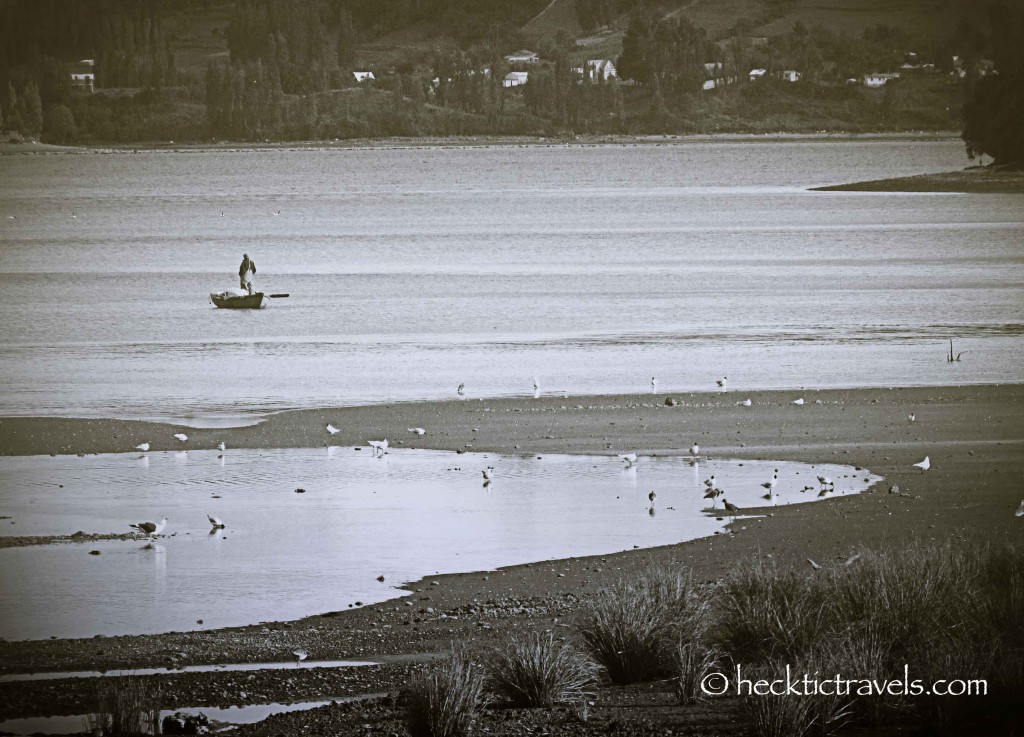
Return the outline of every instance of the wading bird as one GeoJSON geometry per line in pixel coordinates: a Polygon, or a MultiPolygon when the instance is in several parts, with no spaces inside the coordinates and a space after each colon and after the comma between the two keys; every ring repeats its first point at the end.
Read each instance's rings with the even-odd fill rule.
{"type": "Polygon", "coordinates": [[[208,515],[208,519],[213,529],[224,529],[225,525],[220,519],[220,518],[212,515],[208,515]]]}
{"type": "Polygon", "coordinates": [[[618,457],[625,463],[627,468],[632,467],[637,461],[637,455],[634,451],[633,453],[621,454],[618,457]]]}
{"type": "Polygon", "coordinates": [[[188,436],[186,434],[182,433],[177,433],[172,436],[181,442],[185,442],[188,440],[188,436]]]}
{"type": "Polygon", "coordinates": [[[331,435],[334,435],[340,432],[340,429],[336,428],[331,424],[327,424],[326,427],[327,432],[331,435]]]}
{"type": "Polygon", "coordinates": [[[372,440],[367,442],[373,449],[373,454],[376,456],[383,456],[388,448],[388,441],[386,438],[379,441],[372,440]]]}
{"type": "Polygon", "coordinates": [[[150,442],[145,442],[135,446],[135,449],[139,450],[143,452],[147,452],[150,448],[150,442]]]}

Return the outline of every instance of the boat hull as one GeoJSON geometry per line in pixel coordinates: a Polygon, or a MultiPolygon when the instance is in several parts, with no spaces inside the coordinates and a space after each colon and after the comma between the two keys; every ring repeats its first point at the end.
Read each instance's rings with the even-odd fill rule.
{"type": "Polygon", "coordinates": [[[236,309],[257,309],[261,307],[264,296],[263,292],[257,292],[253,294],[240,296],[227,294],[210,293],[210,299],[217,308],[236,309]]]}

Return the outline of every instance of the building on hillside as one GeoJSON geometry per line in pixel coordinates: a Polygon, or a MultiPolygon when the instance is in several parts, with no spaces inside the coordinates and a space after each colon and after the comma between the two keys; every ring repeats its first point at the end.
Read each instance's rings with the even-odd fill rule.
{"type": "Polygon", "coordinates": [[[587,78],[592,81],[607,81],[608,79],[617,77],[617,70],[611,60],[595,59],[585,61],[584,67],[587,78]]]}
{"type": "Polygon", "coordinates": [[[93,93],[95,86],[95,78],[94,69],[95,63],[93,59],[83,59],[73,66],[70,73],[71,86],[76,89],[93,93]]]}
{"type": "Polygon", "coordinates": [[[794,70],[785,70],[779,73],[780,78],[784,81],[793,82],[797,82],[802,78],[802,73],[798,71],[794,70]]]}
{"type": "Polygon", "coordinates": [[[708,62],[703,64],[706,74],[713,78],[717,76],[722,72],[723,66],[722,62],[718,61],[719,62],[708,62]]]}
{"type": "Polygon", "coordinates": [[[864,85],[868,87],[878,88],[883,86],[893,79],[898,79],[901,75],[898,73],[874,73],[872,74],[865,74],[862,79],[864,85]]]}
{"type": "Polygon", "coordinates": [[[540,59],[539,55],[535,52],[523,49],[524,50],[519,50],[507,55],[504,58],[507,63],[511,65],[524,64],[522,65],[538,63],[540,59]]]}
{"type": "Polygon", "coordinates": [[[527,84],[529,73],[527,72],[521,72],[513,71],[504,76],[503,82],[503,86],[507,88],[521,86],[527,84]]]}
{"type": "Polygon", "coordinates": [[[376,79],[372,71],[355,71],[352,73],[354,78],[357,83],[362,83],[365,81],[373,81],[376,79]]]}
{"type": "Polygon", "coordinates": [[[767,70],[763,68],[759,68],[750,70],[749,75],[749,80],[753,82],[757,81],[765,77],[767,70]]]}

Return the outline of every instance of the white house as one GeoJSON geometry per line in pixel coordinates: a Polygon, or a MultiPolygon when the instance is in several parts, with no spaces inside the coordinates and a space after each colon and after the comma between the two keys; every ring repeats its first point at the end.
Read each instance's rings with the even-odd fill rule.
{"type": "Polygon", "coordinates": [[[780,78],[785,81],[791,82],[795,82],[799,81],[802,75],[801,72],[794,70],[785,70],[780,73],[780,78]]]}
{"type": "Polygon", "coordinates": [[[597,80],[606,81],[610,78],[617,77],[617,70],[611,60],[595,59],[585,61],[585,66],[587,77],[592,80],[597,80]]]}
{"type": "Polygon", "coordinates": [[[865,74],[863,77],[863,84],[868,87],[878,88],[883,86],[893,79],[898,79],[901,75],[898,73],[874,73],[872,74],[865,74]]]}
{"type": "Polygon", "coordinates": [[[529,73],[527,72],[511,72],[504,76],[503,83],[503,87],[515,87],[527,84],[529,73]]]}
{"type": "Polygon", "coordinates": [[[527,50],[519,50],[503,57],[509,65],[524,64],[533,64],[538,62],[540,58],[537,53],[527,50]]]}
{"type": "Polygon", "coordinates": [[[749,81],[754,82],[766,76],[767,70],[763,68],[756,69],[752,69],[749,73],[749,81]]]}
{"type": "Polygon", "coordinates": [[[352,73],[354,78],[357,83],[361,83],[368,80],[372,81],[376,79],[372,71],[355,71],[352,73]]]}
{"type": "Polygon", "coordinates": [[[90,93],[94,92],[95,77],[94,72],[94,65],[95,63],[93,59],[82,59],[73,68],[70,74],[71,83],[73,88],[86,91],[90,93]]]}

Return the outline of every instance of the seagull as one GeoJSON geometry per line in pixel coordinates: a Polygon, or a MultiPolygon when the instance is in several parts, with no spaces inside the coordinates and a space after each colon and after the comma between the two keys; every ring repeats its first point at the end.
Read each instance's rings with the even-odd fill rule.
{"type": "Polygon", "coordinates": [[[736,403],[739,406],[749,407],[752,406],[752,400],[748,398],[742,401],[736,403]]]}
{"type": "Polygon", "coordinates": [[[637,455],[634,451],[633,453],[621,454],[618,456],[621,460],[625,462],[627,468],[632,467],[637,461],[637,455]]]}
{"type": "Polygon", "coordinates": [[[224,529],[225,525],[217,516],[208,515],[208,519],[211,525],[215,529],[224,529]]]}
{"type": "Polygon", "coordinates": [[[185,442],[188,440],[188,436],[186,434],[182,433],[177,433],[172,436],[181,442],[185,442]]]}
{"type": "Polygon", "coordinates": [[[690,448],[690,455],[693,456],[697,456],[699,452],[699,445],[695,442],[690,448]]]}
{"type": "Polygon", "coordinates": [[[298,649],[292,652],[292,654],[295,657],[297,666],[308,657],[308,652],[304,649],[298,649]]]}
{"type": "Polygon", "coordinates": [[[803,398],[799,398],[799,399],[794,400],[793,399],[792,404],[800,406],[805,404],[805,400],[803,398]]]}
{"type": "Polygon", "coordinates": [[[329,434],[334,435],[340,432],[340,429],[336,428],[331,424],[327,424],[326,429],[329,434]]]}
{"type": "Polygon", "coordinates": [[[740,508],[733,504],[723,497],[723,501],[724,507],[727,511],[734,514],[740,512],[740,508]]]}
{"type": "Polygon", "coordinates": [[[704,480],[704,484],[707,488],[712,489],[715,487],[715,476],[713,475],[708,479],[704,480]]]}
{"type": "MultiPolygon", "coordinates": [[[[765,482],[761,484],[762,487],[768,489],[770,493],[777,484],[777,472],[770,481],[765,482]]],[[[771,494],[770,494],[764,498],[770,498],[771,494]]]]}
{"type": "Polygon", "coordinates": [[[462,395],[464,395],[465,391],[465,383],[460,383],[457,389],[457,394],[461,396],[462,395]]]}
{"type": "Polygon", "coordinates": [[[162,533],[168,521],[165,516],[159,523],[145,522],[130,524],[129,527],[137,530],[149,537],[154,537],[162,533]]]}
{"type": "Polygon", "coordinates": [[[1024,500],[1022,500],[1019,507],[1018,508],[1015,513],[1016,518],[1017,517],[1024,517],[1024,500]]]}
{"type": "Polygon", "coordinates": [[[918,463],[912,464],[915,467],[921,468],[922,472],[927,471],[930,467],[930,459],[927,455],[924,460],[918,463]]]}
{"type": "Polygon", "coordinates": [[[813,559],[807,558],[808,563],[811,565],[812,569],[816,570],[820,570],[821,569],[821,565],[814,561],[813,559]]]}
{"type": "Polygon", "coordinates": [[[221,451],[222,452],[226,451],[226,445],[223,441],[218,444],[217,449],[221,451]]]}
{"type": "Polygon", "coordinates": [[[649,501],[653,504],[656,498],[656,492],[652,490],[648,495],[649,501]]]}
{"type": "Polygon", "coordinates": [[[374,455],[378,455],[383,456],[386,451],[388,447],[388,443],[387,439],[382,439],[384,440],[376,441],[372,440],[367,442],[373,449],[374,455]]]}
{"type": "Polygon", "coordinates": [[[482,475],[485,484],[491,483],[493,479],[492,473],[492,469],[485,469],[482,471],[482,475]]]}
{"type": "Polygon", "coordinates": [[[420,427],[414,428],[408,428],[408,431],[418,436],[421,436],[425,434],[425,429],[420,427]]]}
{"type": "Polygon", "coordinates": [[[916,420],[916,413],[912,413],[907,416],[907,418],[910,423],[914,423],[916,420]]]}
{"type": "Polygon", "coordinates": [[[723,390],[727,388],[727,381],[729,380],[724,376],[720,379],[716,379],[716,385],[723,390]]]}
{"type": "Polygon", "coordinates": [[[149,451],[150,447],[150,442],[145,442],[135,446],[135,449],[145,452],[149,451]]]}
{"type": "Polygon", "coordinates": [[[656,391],[657,383],[656,377],[652,377],[651,380],[651,389],[652,393],[656,391]]]}
{"type": "Polygon", "coordinates": [[[533,377],[533,388],[535,392],[540,390],[539,389],[539,381],[537,377],[533,377]]]}

